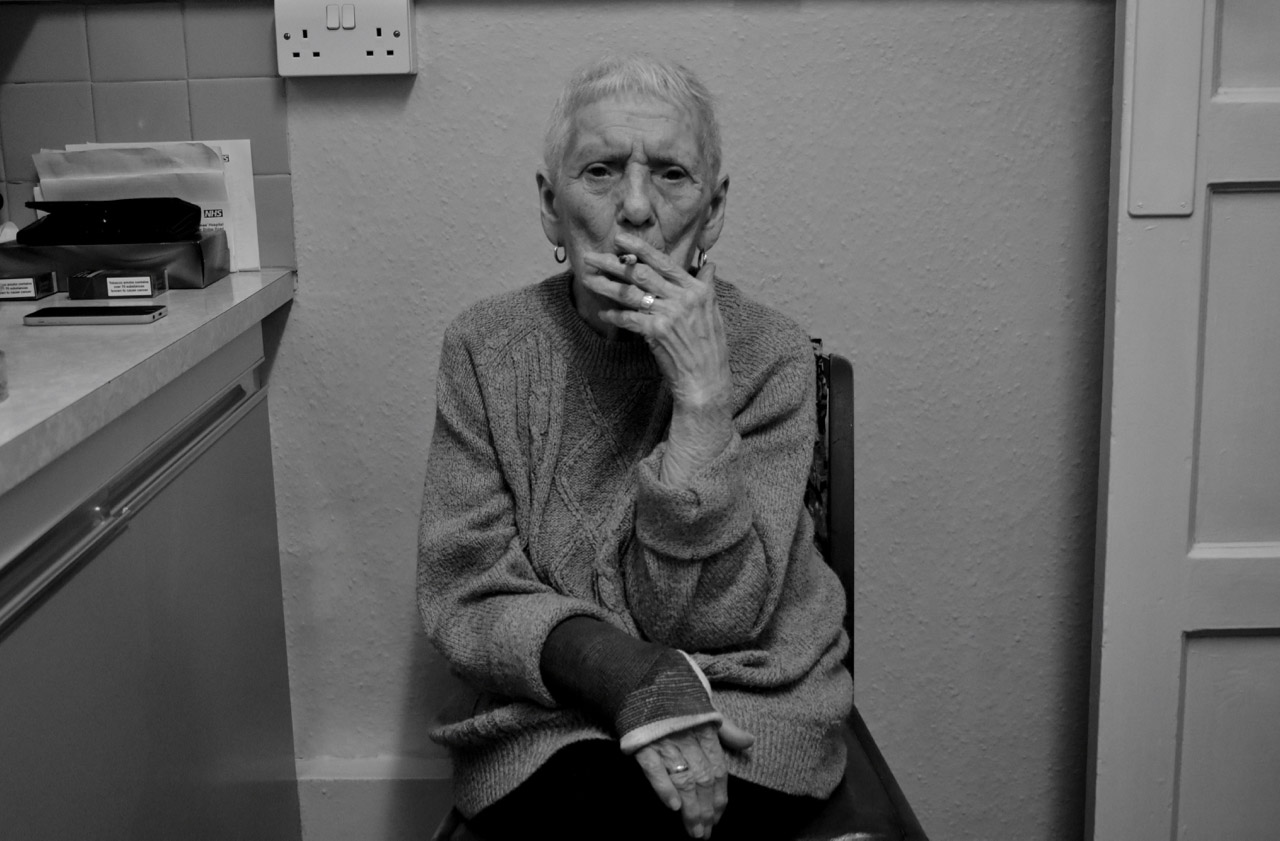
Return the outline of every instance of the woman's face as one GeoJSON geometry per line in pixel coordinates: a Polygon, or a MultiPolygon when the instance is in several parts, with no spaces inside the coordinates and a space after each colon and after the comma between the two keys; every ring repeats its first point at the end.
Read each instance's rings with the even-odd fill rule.
{"type": "Polygon", "coordinates": [[[544,228],[551,243],[564,246],[576,279],[593,270],[583,264],[582,255],[587,252],[623,253],[613,242],[618,231],[637,235],[687,266],[692,262],[695,248],[709,249],[720,232],[728,179],[711,173],[703,158],[697,136],[696,117],[681,108],[658,98],[621,96],[602,99],[578,110],[573,117],[568,143],[555,184],[544,170],[538,174],[544,228]]]}

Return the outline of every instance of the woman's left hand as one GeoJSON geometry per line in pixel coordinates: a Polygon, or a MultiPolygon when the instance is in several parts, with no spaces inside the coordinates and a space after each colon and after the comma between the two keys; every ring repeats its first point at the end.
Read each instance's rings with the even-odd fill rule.
{"type": "Polygon", "coordinates": [[[693,838],[708,838],[728,803],[728,776],[724,750],[744,750],[755,740],[750,734],[726,720],[723,724],[707,723],[657,740],[638,751],[636,757],[655,792],[670,809],[681,811],[686,830],[693,838]]]}
{"type": "Polygon", "coordinates": [[[715,293],[715,265],[707,262],[694,277],[665,253],[640,238],[619,233],[614,243],[638,256],[638,263],[626,265],[614,254],[585,253],[584,262],[599,273],[582,279],[586,287],[617,307],[601,309],[598,317],[607,322],[645,337],[673,394],[673,414],[663,466],[663,480],[678,486],[721,453],[732,438],[732,384],[726,335],[715,293]]]}
{"type": "Polygon", "coordinates": [[[602,274],[587,276],[583,282],[592,291],[618,306],[600,311],[600,317],[607,322],[643,336],[653,350],[677,404],[703,408],[729,401],[731,382],[726,337],[715,295],[714,264],[706,263],[695,277],[666,254],[635,235],[618,233],[614,243],[636,255],[636,264],[624,265],[616,255],[593,253],[584,254],[584,263],[602,274]]]}

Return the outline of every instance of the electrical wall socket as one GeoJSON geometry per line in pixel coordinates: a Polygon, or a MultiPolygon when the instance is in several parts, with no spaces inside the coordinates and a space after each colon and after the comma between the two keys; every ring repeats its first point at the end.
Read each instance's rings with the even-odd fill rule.
{"type": "Polygon", "coordinates": [[[385,74],[417,74],[414,44],[414,0],[357,0],[353,2],[328,2],[324,0],[275,0],[275,33],[279,75],[284,76],[319,76],[385,74]]]}

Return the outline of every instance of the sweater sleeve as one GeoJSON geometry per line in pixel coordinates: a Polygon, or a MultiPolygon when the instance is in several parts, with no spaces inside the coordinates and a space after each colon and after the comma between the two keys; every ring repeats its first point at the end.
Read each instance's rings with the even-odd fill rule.
{"type": "Polygon", "coordinates": [[[476,688],[553,707],[557,705],[540,674],[540,652],[550,631],[562,620],[578,615],[607,619],[605,611],[596,605],[559,594],[536,577],[515,524],[514,503],[492,444],[483,398],[471,353],[456,325],[445,333],[437,382],[437,413],[427,465],[419,538],[417,585],[418,605],[428,636],[456,673],[476,688]]]}
{"type": "Polygon", "coordinates": [[[639,464],[635,541],[625,559],[628,604],[637,623],[649,639],[686,650],[712,650],[753,644],[766,629],[781,598],[789,564],[813,562],[812,525],[802,499],[812,458],[815,427],[813,360],[807,341],[796,341],[744,386],[749,393],[734,416],[735,433],[725,450],[681,488],[664,484],[660,477],[665,445],[661,444],[639,464]]]}
{"type": "Polygon", "coordinates": [[[686,653],[640,640],[604,622],[576,616],[558,625],[550,634],[543,649],[541,663],[544,679],[556,698],[592,712],[611,723],[624,753],[630,754],[660,738],[703,724],[719,724],[723,719],[712,704],[710,686],[697,664],[686,653]]]}

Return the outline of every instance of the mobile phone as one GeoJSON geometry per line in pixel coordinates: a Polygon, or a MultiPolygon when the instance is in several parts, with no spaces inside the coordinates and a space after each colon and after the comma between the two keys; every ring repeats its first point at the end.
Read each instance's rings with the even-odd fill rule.
{"type": "Polygon", "coordinates": [[[42,326],[95,324],[143,324],[153,322],[167,315],[167,307],[163,305],[147,304],[149,305],[79,306],[57,306],[38,309],[24,316],[24,324],[42,326]]]}

